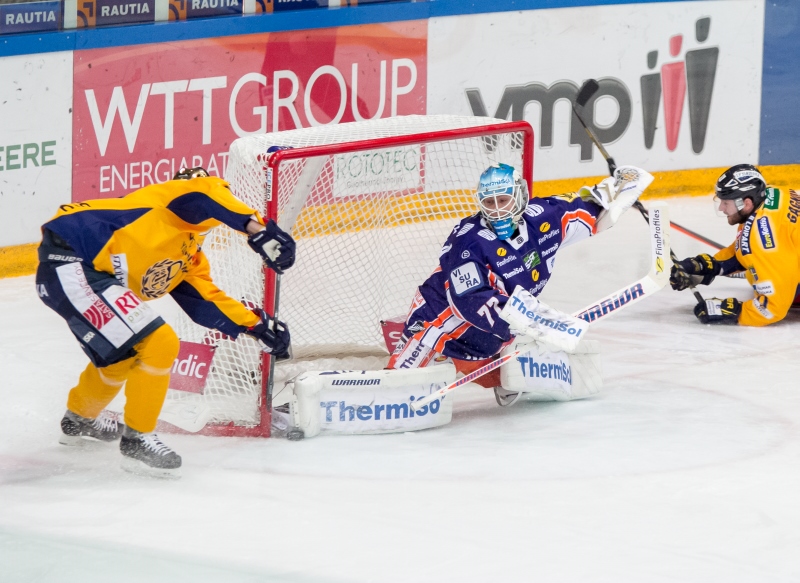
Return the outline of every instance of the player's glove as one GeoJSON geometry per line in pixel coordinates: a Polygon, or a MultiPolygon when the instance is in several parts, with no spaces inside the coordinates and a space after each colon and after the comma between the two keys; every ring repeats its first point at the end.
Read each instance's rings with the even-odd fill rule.
{"type": "Polygon", "coordinates": [[[698,284],[708,285],[721,272],[721,263],[708,254],[702,254],[695,257],[685,259],[672,265],[669,281],[672,289],[679,291],[698,284]]]}
{"type": "Polygon", "coordinates": [[[294,241],[290,235],[278,227],[278,226],[271,218],[264,229],[248,236],[248,245],[260,255],[268,268],[273,269],[276,273],[281,274],[295,263],[295,252],[296,246],[294,241]]]}
{"type": "Polygon", "coordinates": [[[253,337],[259,341],[264,352],[272,354],[278,360],[282,360],[291,358],[290,345],[290,333],[286,324],[278,320],[273,318],[261,309],[256,309],[252,311],[261,318],[260,322],[246,330],[245,333],[253,337]]]}
{"type": "Polygon", "coordinates": [[[734,298],[721,299],[717,298],[711,298],[697,304],[694,309],[695,316],[704,324],[737,324],[742,308],[741,302],[734,298]]]}

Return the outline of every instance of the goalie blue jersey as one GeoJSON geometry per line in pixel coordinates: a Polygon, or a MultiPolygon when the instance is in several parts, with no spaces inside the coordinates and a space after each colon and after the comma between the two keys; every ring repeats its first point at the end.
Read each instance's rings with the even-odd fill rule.
{"type": "Polygon", "coordinates": [[[517,232],[508,240],[500,240],[479,213],[462,220],[453,230],[442,248],[438,269],[418,288],[403,332],[406,338],[415,337],[422,345],[448,357],[464,360],[476,360],[494,356],[511,336],[508,324],[498,316],[509,296],[518,284],[536,296],[543,290],[552,274],[558,250],[563,246],[594,235],[596,219],[602,209],[596,203],[583,201],[576,193],[545,198],[532,198],[527,205],[517,232]]]}

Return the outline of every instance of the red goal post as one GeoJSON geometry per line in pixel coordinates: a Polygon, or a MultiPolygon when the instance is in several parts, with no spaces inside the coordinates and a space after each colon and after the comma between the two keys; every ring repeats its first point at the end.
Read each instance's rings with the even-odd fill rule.
{"type": "MultiPolygon", "coordinates": [[[[213,230],[202,247],[208,256],[214,280],[224,291],[248,305],[260,305],[290,325],[295,362],[355,355],[386,355],[379,321],[404,317],[414,296],[414,291],[436,267],[441,246],[457,221],[477,211],[474,193],[480,173],[492,163],[505,162],[517,168],[532,189],[533,159],[533,131],[530,124],[488,118],[438,115],[410,116],[301,129],[240,138],[232,144],[225,176],[234,194],[291,233],[297,242],[297,263],[281,277],[260,268],[258,256],[247,247],[245,238],[224,227],[213,230]]],[[[189,395],[169,390],[168,403],[173,410],[186,406],[203,409],[209,422],[200,433],[209,435],[270,436],[271,400],[271,358],[259,351],[256,343],[243,335],[234,342],[182,318],[177,330],[182,340],[214,346],[216,351],[203,395],[189,395]]]]}

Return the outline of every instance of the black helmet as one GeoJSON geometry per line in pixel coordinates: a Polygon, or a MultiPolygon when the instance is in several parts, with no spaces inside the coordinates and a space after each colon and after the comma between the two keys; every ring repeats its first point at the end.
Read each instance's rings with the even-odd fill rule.
{"type": "Polygon", "coordinates": [[[201,167],[196,167],[187,169],[182,167],[175,175],[172,180],[188,180],[199,177],[208,177],[209,175],[205,169],[201,167]]]}
{"type": "Polygon", "coordinates": [[[715,186],[715,194],[717,198],[724,200],[733,200],[751,198],[756,208],[766,199],[766,183],[763,176],[757,168],[748,164],[738,164],[725,171],[719,178],[715,186]]]}

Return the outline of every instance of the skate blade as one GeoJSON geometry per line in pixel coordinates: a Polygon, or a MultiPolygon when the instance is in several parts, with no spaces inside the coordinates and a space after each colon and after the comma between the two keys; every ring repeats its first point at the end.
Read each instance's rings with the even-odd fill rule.
{"type": "Polygon", "coordinates": [[[179,479],[181,476],[180,468],[170,469],[152,467],[139,460],[124,456],[121,463],[122,469],[133,474],[163,479],[179,479]]]}
{"type": "Polygon", "coordinates": [[[60,444],[72,447],[89,447],[91,448],[96,447],[100,444],[109,443],[114,443],[114,440],[110,441],[105,441],[87,436],[70,436],[62,433],[58,440],[60,444]]]}

